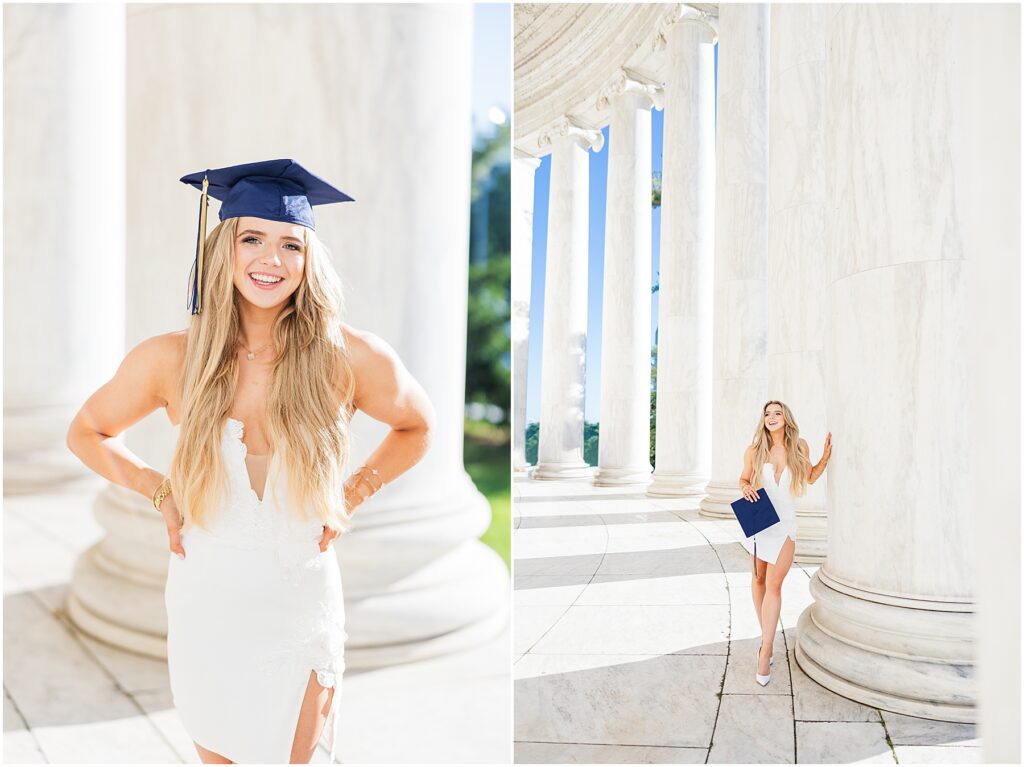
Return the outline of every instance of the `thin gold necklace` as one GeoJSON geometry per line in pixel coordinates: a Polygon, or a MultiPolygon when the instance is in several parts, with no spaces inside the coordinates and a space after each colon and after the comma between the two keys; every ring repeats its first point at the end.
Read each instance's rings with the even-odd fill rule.
{"type": "Polygon", "coordinates": [[[248,360],[253,360],[258,353],[272,344],[273,342],[269,342],[258,349],[254,351],[249,350],[241,341],[239,338],[238,342],[246,351],[248,360]]]}

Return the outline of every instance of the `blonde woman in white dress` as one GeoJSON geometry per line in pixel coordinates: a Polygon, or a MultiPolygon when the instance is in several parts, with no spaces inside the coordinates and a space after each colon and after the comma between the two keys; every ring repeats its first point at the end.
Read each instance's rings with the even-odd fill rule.
{"type": "Polygon", "coordinates": [[[766,492],[780,519],[778,523],[743,541],[744,547],[751,553],[753,577],[752,584],[753,602],[762,632],[757,662],[756,681],[764,687],[770,681],[771,653],[781,609],[782,584],[792,565],[795,546],[796,528],[794,499],[805,494],[807,484],[813,484],[824,472],[831,454],[831,432],[826,436],[822,458],[816,465],[810,464],[808,443],[799,436],[799,429],[790,409],[783,403],[775,400],[766,403],[752,441],[744,453],[740,486],[743,496],[750,501],[756,501],[760,492],[766,492]]]}
{"type": "Polygon", "coordinates": [[[181,180],[208,193],[222,200],[221,221],[197,249],[197,278],[193,285],[193,315],[188,329],[151,337],[131,349],[111,380],[87,400],[68,429],[68,446],[85,464],[105,478],[150,498],[165,522],[169,551],[166,589],[168,668],[175,707],[203,763],[308,763],[322,734],[334,759],[336,695],[344,668],[344,606],[340,573],[332,541],[349,528],[353,511],[369,496],[413,466],[427,450],[435,416],[427,396],[385,341],[341,322],[341,283],[314,230],[310,205],[350,199],[290,160],[276,160],[199,173],[181,180]],[[127,450],[117,435],[159,407],[181,429],[167,477],[127,450]],[[348,468],[349,422],[357,410],[392,427],[361,468],[348,468]]]}

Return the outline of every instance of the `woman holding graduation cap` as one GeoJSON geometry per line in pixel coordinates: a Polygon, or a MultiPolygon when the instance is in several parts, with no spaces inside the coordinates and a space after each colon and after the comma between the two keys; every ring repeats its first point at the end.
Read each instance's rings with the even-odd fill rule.
{"type": "Polygon", "coordinates": [[[753,577],[752,587],[753,601],[762,632],[757,658],[756,682],[765,687],[771,679],[772,649],[781,610],[781,594],[782,584],[793,562],[796,532],[795,499],[805,494],[807,485],[815,482],[825,470],[831,454],[831,434],[826,435],[823,456],[817,464],[811,465],[808,442],[800,437],[798,426],[790,409],[782,402],[771,400],[765,404],[751,443],[744,452],[743,467],[739,482],[743,497],[752,502],[758,500],[760,491],[766,493],[779,518],[778,522],[742,541],[743,546],[751,553],[753,577]]]}
{"type": "Polygon", "coordinates": [[[344,605],[339,567],[331,542],[349,528],[353,512],[371,495],[415,464],[427,450],[434,416],[428,397],[384,340],[343,323],[340,281],[314,231],[313,206],[353,199],[292,161],[274,160],[199,172],[180,180],[202,191],[197,252],[191,283],[189,329],[151,338],[132,348],[112,379],[86,400],[69,429],[68,446],[99,475],[148,496],[165,521],[170,552],[166,589],[168,666],[174,703],[204,763],[257,762],[308,763],[323,732],[334,760],[336,695],[344,665],[344,605]],[[167,476],[149,467],[113,437],[160,406],[181,429],[167,476]],[[348,472],[349,422],[357,409],[392,428],[364,465],[348,472]],[[220,223],[206,236],[207,195],[221,200],[220,223]]]}

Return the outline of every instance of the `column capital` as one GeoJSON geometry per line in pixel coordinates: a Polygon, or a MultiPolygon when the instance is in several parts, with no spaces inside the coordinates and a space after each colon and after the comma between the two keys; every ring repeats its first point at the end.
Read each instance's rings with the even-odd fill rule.
{"type": "Polygon", "coordinates": [[[581,126],[567,115],[562,117],[540,132],[537,142],[539,147],[551,146],[556,138],[571,137],[586,149],[598,152],[603,148],[604,142],[603,133],[598,129],[581,126]]]}
{"type": "Polygon", "coordinates": [[[677,24],[687,22],[697,24],[707,29],[711,37],[710,42],[714,43],[718,42],[718,16],[683,3],[672,4],[671,10],[663,17],[653,38],[652,49],[659,52],[668,46],[668,35],[670,28],[677,24]]]}
{"type": "Polygon", "coordinates": [[[663,109],[663,96],[664,90],[660,83],[655,82],[626,68],[620,68],[604,86],[599,90],[596,104],[599,111],[608,108],[612,97],[628,93],[638,93],[646,95],[651,105],[659,110],[663,109]]]}

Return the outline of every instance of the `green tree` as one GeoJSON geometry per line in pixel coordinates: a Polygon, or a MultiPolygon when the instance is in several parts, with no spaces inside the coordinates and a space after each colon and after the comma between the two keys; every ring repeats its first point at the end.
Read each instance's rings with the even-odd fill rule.
{"type": "Polygon", "coordinates": [[[536,465],[538,456],[539,427],[539,423],[532,422],[527,425],[525,436],[525,454],[526,462],[531,465],[536,465]]]}
{"type": "Polygon", "coordinates": [[[469,266],[468,281],[466,385],[465,394],[466,401],[494,405],[500,408],[503,414],[502,424],[508,425],[510,410],[510,246],[510,187],[509,126],[504,126],[491,137],[478,139],[473,151],[471,176],[473,201],[486,194],[488,204],[479,208],[483,213],[471,220],[471,227],[486,227],[487,252],[484,257],[469,266]]]}

